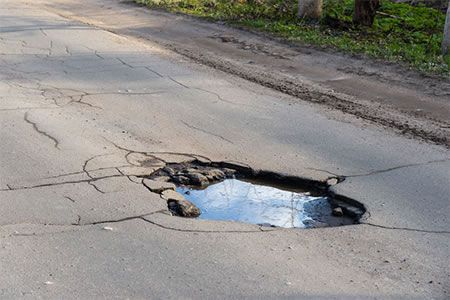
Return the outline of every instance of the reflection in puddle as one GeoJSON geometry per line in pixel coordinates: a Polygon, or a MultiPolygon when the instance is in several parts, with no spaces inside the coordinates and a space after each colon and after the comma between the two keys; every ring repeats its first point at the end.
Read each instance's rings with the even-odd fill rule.
{"type": "Polygon", "coordinates": [[[227,179],[221,182],[213,184],[202,190],[198,190],[183,186],[177,187],[177,191],[182,194],[188,200],[194,203],[202,212],[200,219],[236,221],[255,224],[261,224],[287,228],[303,228],[344,225],[353,223],[353,220],[342,217],[336,217],[332,216],[332,210],[327,197],[315,197],[306,192],[295,192],[283,190],[269,186],[260,185],[235,179],[227,179]]]}

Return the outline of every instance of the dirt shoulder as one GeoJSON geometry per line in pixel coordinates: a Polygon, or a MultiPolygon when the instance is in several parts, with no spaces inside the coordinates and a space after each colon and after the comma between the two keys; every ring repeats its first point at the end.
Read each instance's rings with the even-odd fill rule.
{"type": "Polygon", "coordinates": [[[408,136],[443,145],[450,146],[450,80],[446,78],[426,76],[397,65],[363,58],[353,57],[330,51],[288,44],[261,34],[246,31],[215,23],[210,23],[190,17],[151,10],[136,5],[131,1],[118,1],[92,0],[81,5],[75,0],[59,0],[46,3],[47,8],[67,17],[93,25],[113,32],[151,40],[198,62],[297,97],[301,100],[318,103],[332,109],[336,109],[389,128],[408,136]]]}

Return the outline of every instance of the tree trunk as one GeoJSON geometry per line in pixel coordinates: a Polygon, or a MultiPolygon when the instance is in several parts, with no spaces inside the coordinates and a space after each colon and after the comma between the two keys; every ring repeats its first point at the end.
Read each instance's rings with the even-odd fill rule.
{"type": "Polygon", "coordinates": [[[322,13],[322,8],[323,0],[298,0],[298,15],[300,18],[304,18],[319,19],[322,13]]]}
{"type": "Polygon", "coordinates": [[[373,24],[376,13],[376,11],[380,6],[380,0],[355,0],[355,9],[353,18],[353,22],[360,25],[368,26],[372,26],[373,24]]]}
{"type": "Polygon", "coordinates": [[[449,5],[447,11],[446,21],[445,23],[443,40],[442,45],[442,49],[443,55],[447,55],[450,54],[450,2],[449,0],[449,5]]]}

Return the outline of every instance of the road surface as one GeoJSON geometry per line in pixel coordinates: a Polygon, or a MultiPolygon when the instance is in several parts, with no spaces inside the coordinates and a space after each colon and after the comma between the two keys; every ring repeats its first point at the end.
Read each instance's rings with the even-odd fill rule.
{"type": "Polygon", "coordinates": [[[409,138],[349,114],[291,96],[194,62],[153,42],[124,34],[118,34],[70,17],[38,2],[4,0],[0,9],[0,110],[1,132],[0,155],[0,294],[1,298],[268,298],[291,297],[365,299],[380,298],[448,298],[450,287],[448,264],[450,260],[450,151],[444,146],[409,138]],[[359,225],[308,230],[262,228],[256,225],[186,219],[170,216],[165,201],[145,188],[138,177],[153,171],[157,166],[141,165],[144,159],[158,158],[167,162],[202,156],[212,160],[241,162],[257,169],[265,169],[322,181],[332,176],[345,176],[345,181],[334,186],[333,192],[359,200],[369,211],[359,225]]]}

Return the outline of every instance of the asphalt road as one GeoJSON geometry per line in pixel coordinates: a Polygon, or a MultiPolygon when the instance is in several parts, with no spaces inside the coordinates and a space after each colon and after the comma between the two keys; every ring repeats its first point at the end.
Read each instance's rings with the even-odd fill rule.
{"type": "Polygon", "coordinates": [[[450,221],[450,151],[445,147],[410,139],[347,114],[295,98],[193,62],[152,42],[110,32],[60,15],[35,2],[4,0],[0,8],[0,110],[1,132],[0,155],[0,298],[17,298],[276,298],[280,297],[447,299],[450,292],[450,221]],[[267,229],[247,224],[182,219],[168,215],[165,201],[144,187],[137,176],[147,174],[157,167],[139,163],[148,158],[157,157],[167,162],[185,160],[199,155],[213,160],[245,163],[256,169],[266,169],[322,181],[334,175],[347,176],[345,181],[333,187],[336,193],[356,199],[367,207],[368,212],[360,225],[309,230],[267,229]]]}
{"type": "Polygon", "coordinates": [[[376,60],[342,54],[330,49],[319,49],[279,40],[269,36],[226,26],[220,22],[209,22],[179,14],[172,14],[139,6],[132,0],[95,0],[85,1],[81,6],[77,0],[38,0],[38,5],[62,16],[121,35],[126,35],[153,42],[202,64],[224,71],[293,96],[359,117],[365,120],[397,130],[405,135],[440,144],[450,147],[450,79],[437,76],[426,76],[399,64],[391,64],[376,60]]]}

